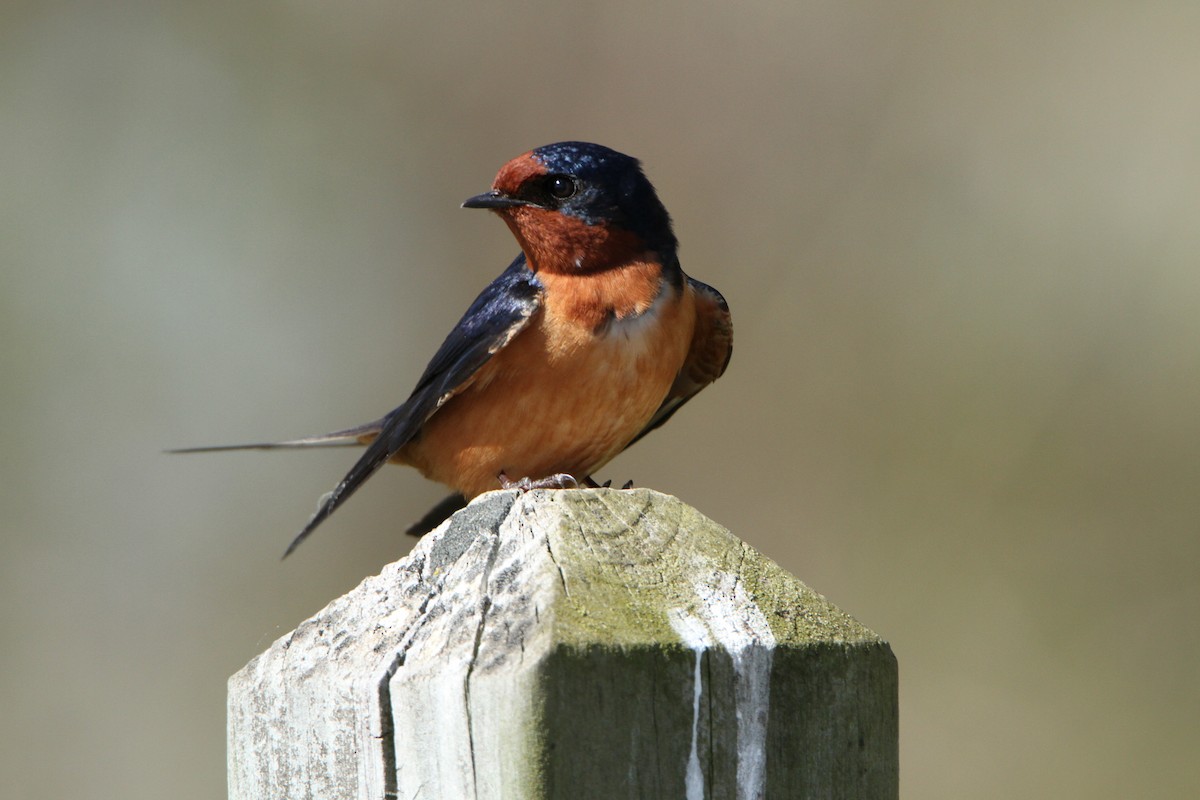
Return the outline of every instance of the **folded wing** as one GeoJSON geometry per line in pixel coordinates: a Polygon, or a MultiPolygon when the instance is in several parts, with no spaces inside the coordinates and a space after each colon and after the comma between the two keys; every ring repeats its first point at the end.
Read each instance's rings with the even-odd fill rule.
{"type": "Polygon", "coordinates": [[[542,286],[521,255],[480,294],[434,355],[407,401],[379,421],[363,427],[379,426],[376,434],[363,454],[334,490],[322,498],[317,511],[285,551],[285,558],[386,462],[417,435],[425,422],[448,400],[471,384],[479,369],[525,327],[541,304],[542,286]]]}

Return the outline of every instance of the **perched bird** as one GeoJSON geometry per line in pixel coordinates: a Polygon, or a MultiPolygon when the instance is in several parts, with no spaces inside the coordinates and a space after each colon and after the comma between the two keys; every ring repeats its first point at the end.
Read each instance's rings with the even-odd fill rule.
{"type": "Polygon", "coordinates": [[[455,491],[408,531],[418,534],[428,531],[475,496],[494,488],[595,485],[590,476],[625,448],[665,422],[685,402],[724,372],[732,351],[732,325],[727,303],[718,291],[685,275],[680,266],[670,218],[636,159],[593,143],[561,142],[537,148],[510,161],[498,172],[490,191],[467,199],[462,207],[492,210],[506,222],[523,252],[475,300],[435,354],[407,400],[378,421],[320,436],[282,442],[187,449],[182,452],[359,444],[367,449],[286,550],[285,557],[387,461],[409,465],[455,491]]]}

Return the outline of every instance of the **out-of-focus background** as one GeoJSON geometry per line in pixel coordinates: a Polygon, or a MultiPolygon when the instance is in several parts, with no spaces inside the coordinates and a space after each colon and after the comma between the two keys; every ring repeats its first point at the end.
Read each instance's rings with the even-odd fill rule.
{"type": "Polygon", "coordinates": [[[0,721],[0,797],[211,798],[224,794],[224,680],[273,640],[412,546],[400,530],[442,495],[413,471],[386,469],[284,564],[280,552],[355,456],[352,451],[163,456],[164,447],[305,435],[372,419],[399,403],[459,313],[517,251],[505,227],[485,213],[458,210],[510,156],[556,139],[592,139],[640,157],[676,220],[685,270],[723,290],[736,318],[736,353],[726,377],[600,475],[677,494],[727,526],[890,640],[901,664],[902,794],[910,798],[1185,797],[1200,779],[1200,580],[1200,5],[1181,2],[951,3],[265,3],[149,4],[9,2],[0,11],[0,721]]]}

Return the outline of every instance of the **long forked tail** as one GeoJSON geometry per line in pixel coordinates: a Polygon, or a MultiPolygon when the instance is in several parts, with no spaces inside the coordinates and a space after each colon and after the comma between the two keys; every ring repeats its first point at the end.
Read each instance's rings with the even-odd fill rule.
{"type": "Polygon", "coordinates": [[[185,454],[249,450],[304,449],[327,447],[345,447],[356,446],[361,447],[363,443],[357,440],[329,441],[322,439],[306,439],[273,442],[247,443],[227,445],[205,446],[167,449],[162,452],[170,454],[185,454]]]}
{"type": "MultiPolygon", "coordinates": [[[[406,406],[401,406],[382,419],[359,426],[322,435],[283,441],[197,447],[168,450],[167,453],[184,453],[352,446],[367,445],[367,449],[334,490],[322,497],[316,512],[287,548],[282,558],[289,555],[326,519],[341,505],[399,449],[414,433],[415,427],[406,412],[406,406]]],[[[466,502],[460,499],[458,507],[444,500],[434,511],[447,516],[466,502]]],[[[431,518],[434,512],[426,517],[431,518]]]]}
{"type": "Polygon", "coordinates": [[[378,435],[382,427],[382,419],[366,424],[325,434],[281,441],[193,447],[166,449],[164,453],[181,454],[249,450],[302,449],[310,448],[362,446],[368,443],[378,435]]]}
{"type": "Polygon", "coordinates": [[[171,449],[164,451],[171,454],[203,453],[244,450],[300,449],[313,448],[358,446],[369,445],[366,452],[334,490],[323,497],[317,511],[304,528],[295,538],[284,553],[284,559],[322,522],[386,461],[390,454],[387,444],[379,438],[386,420],[382,419],[370,423],[325,434],[282,441],[194,447],[171,449]]]}
{"type": "Polygon", "coordinates": [[[322,497],[317,510],[305,526],[289,545],[281,558],[286,558],[326,519],[342,504],[370,477],[385,464],[392,453],[387,436],[380,436],[375,439],[347,474],[332,491],[322,497]]]}

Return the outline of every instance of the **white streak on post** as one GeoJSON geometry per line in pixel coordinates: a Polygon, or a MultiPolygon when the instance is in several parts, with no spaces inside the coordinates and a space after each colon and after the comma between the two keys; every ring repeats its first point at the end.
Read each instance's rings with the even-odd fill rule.
{"type": "Polygon", "coordinates": [[[694,683],[692,737],[686,776],[687,800],[698,800],[704,796],[704,781],[698,754],[698,731],[702,688],[701,658],[704,651],[716,645],[730,654],[735,672],[734,690],[737,725],[737,800],[758,800],[765,796],[766,744],[772,658],[776,641],[764,614],[750,598],[738,576],[725,572],[716,572],[711,581],[693,585],[700,612],[698,616],[681,609],[668,610],[669,623],[684,644],[697,654],[694,683]]]}
{"type": "Polygon", "coordinates": [[[763,613],[747,594],[743,584],[735,574],[717,573],[715,582],[694,585],[694,590],[706,607],[705,619],[713,637],[732,656],[735,673],[735,700],[737,723],[737,800],[757,800],[765,795],[766,743],[770,688],[770,677],[775,638],[763,613]]]}
{"type": "Polygon", "coordinates": [[[694,651],[695,659],[693,698],[693,716],[689,757],[686,772],[686,800],[704,800],[704,778],[699,761],[698,744],[698,736],[702,687],[701,663],[703,654],[710,644],[708,632],[703,622],[685,611],[671,608],[668,612],[668,618],[672,627],[686,646],[694,651]]]}

